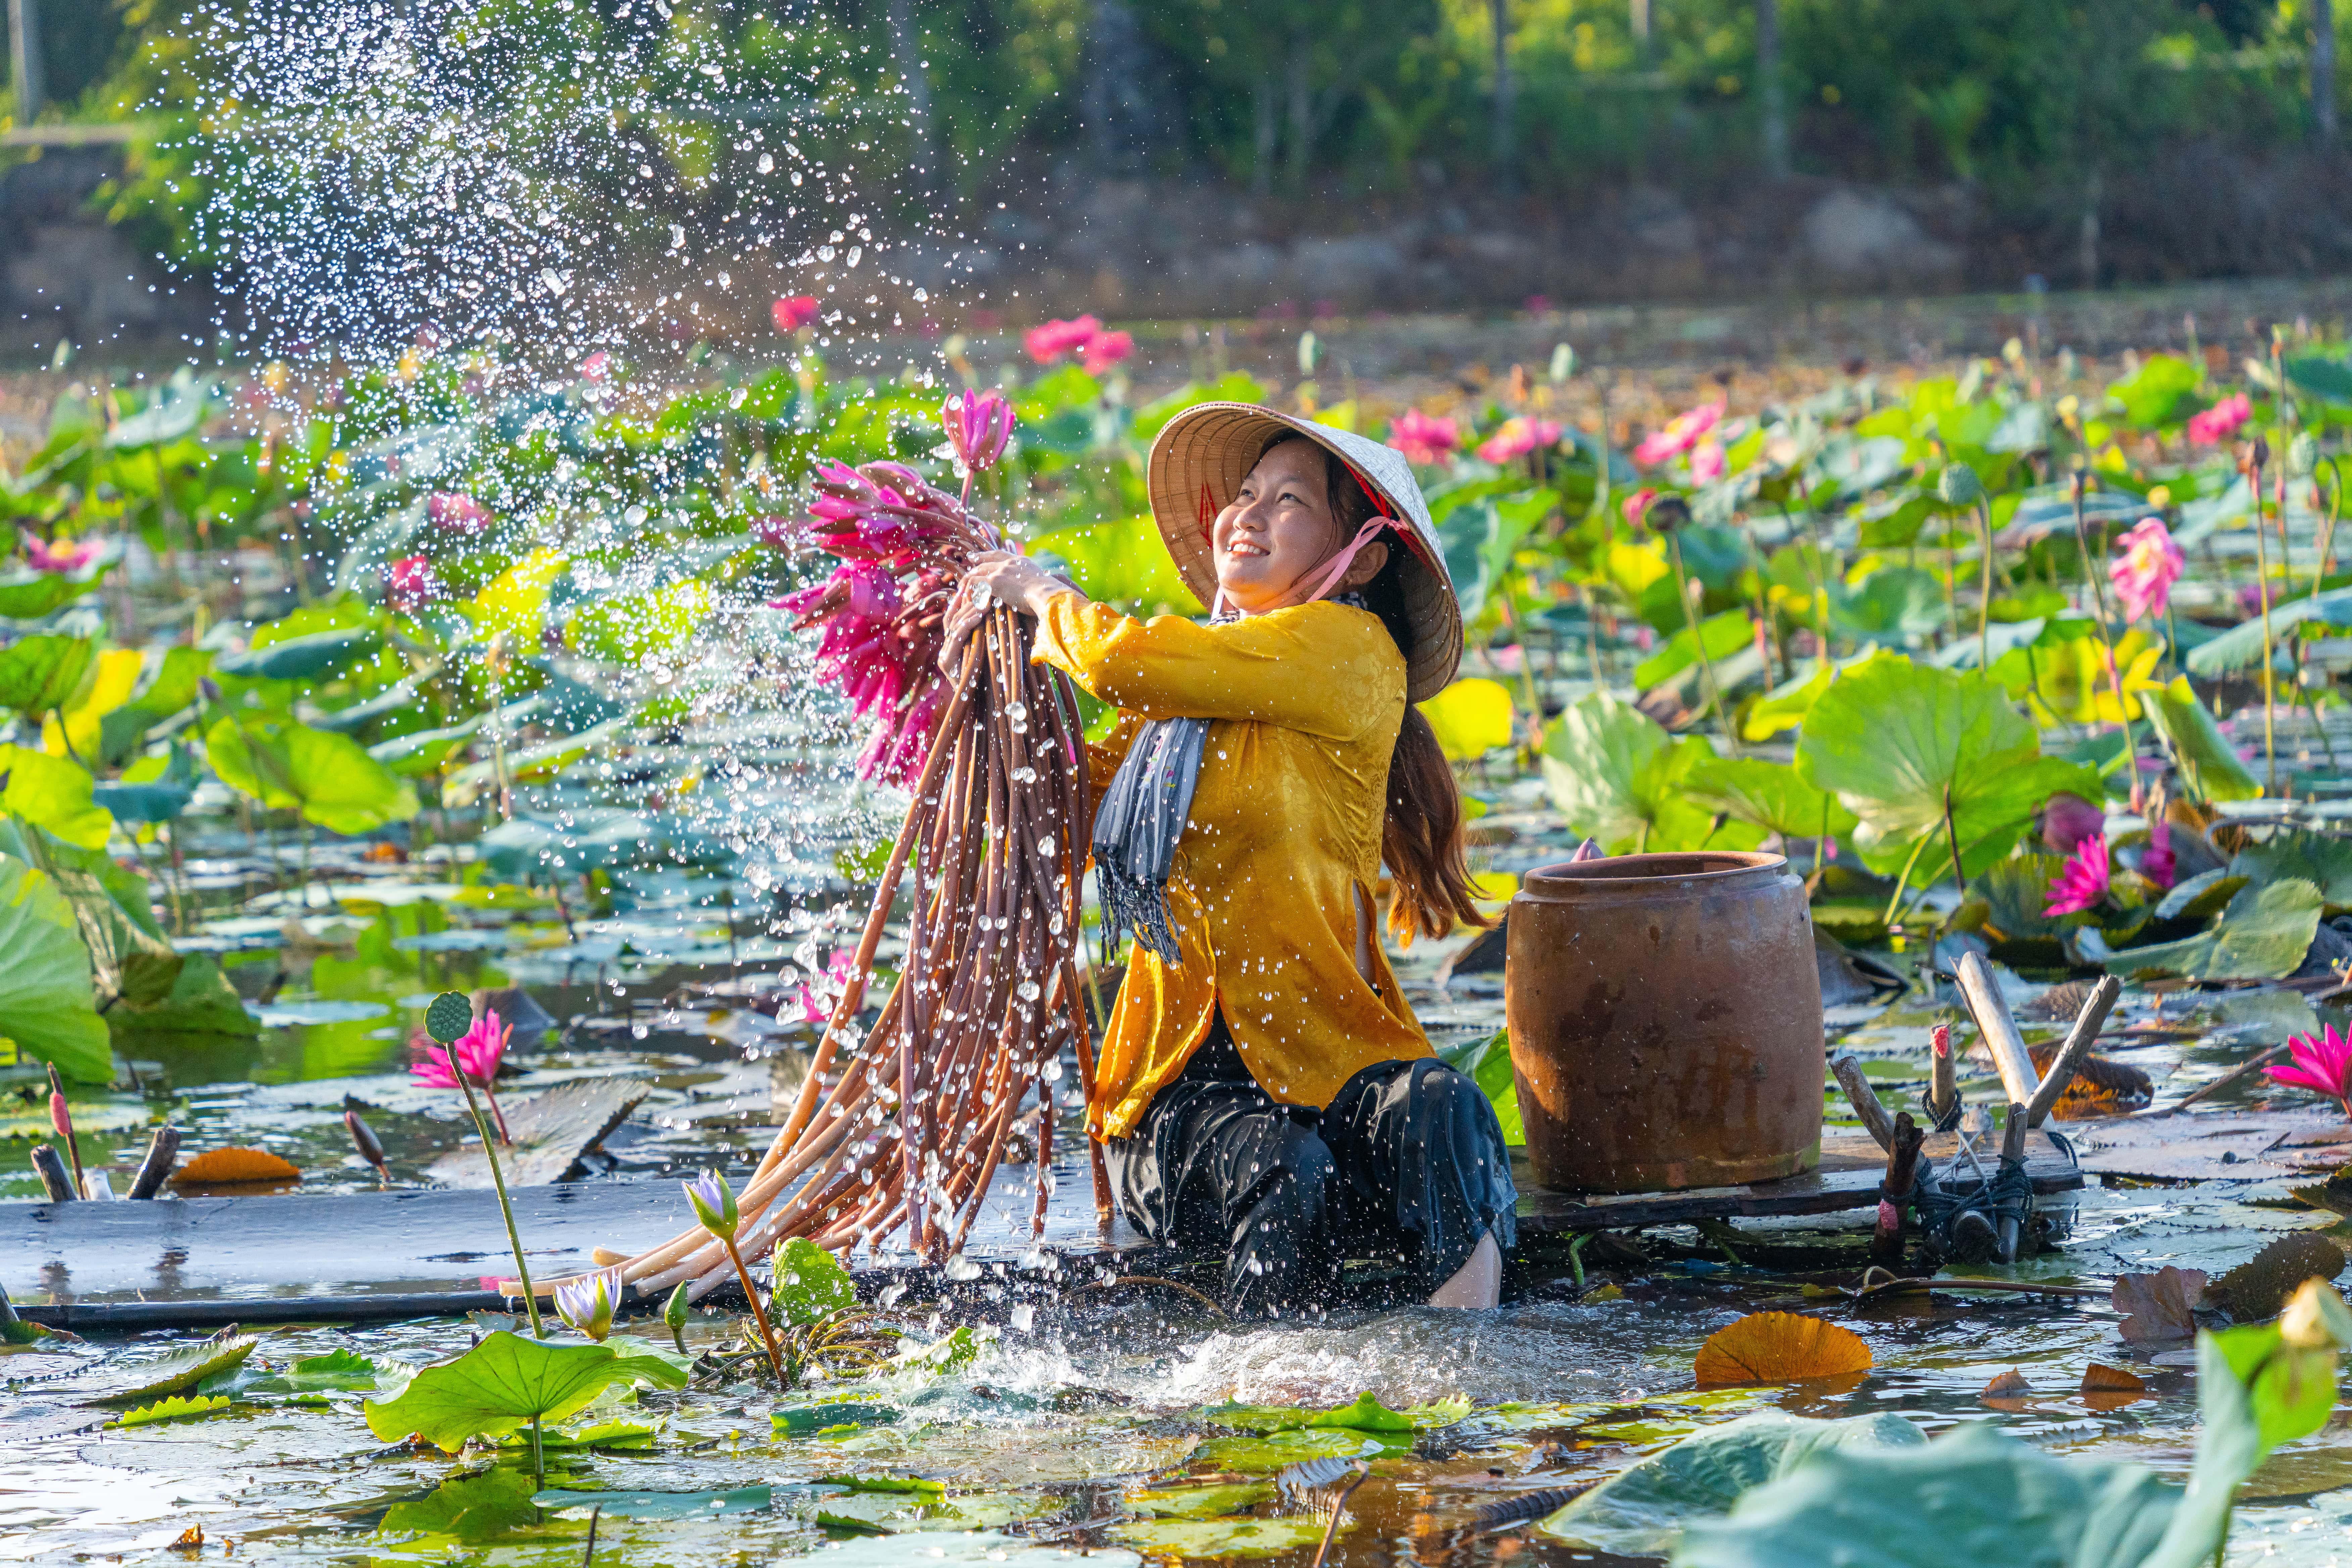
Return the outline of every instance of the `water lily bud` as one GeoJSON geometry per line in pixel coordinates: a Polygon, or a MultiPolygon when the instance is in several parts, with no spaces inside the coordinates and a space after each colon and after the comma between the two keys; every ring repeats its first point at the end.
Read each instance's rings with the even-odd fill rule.
{"type": "Polygon", "coordinates": [[[2292,477],[2300,478],[2308,477],[2315,470],[2319,458],[2318,442],[2309,431],[2297,434],[2289,444],[2285,457],[2286,472],[2292,477]]]}
{"type": "Polygon", "coordinates": [[[381,1142],[354,1109],[347,1108],[343,1113],[343,1120],[355,1150],[366,1163],[382,1173],[387,1171],[386,1154],[381,1142]]]}
{"type": "Polygon", "coordinates": [[[961,393],[950,395],[941,405],[940,417],[950,442],[966,469],[974,472],[992,466],[1003,452],[1015,420],[1010,402],[998,391],[982,394],[961,393]]]}
{"type": "Polygon", "coordinates": [[[1643,519],[1648,526],[1660,532],[1671,532],[1686,524],[1692,520],[1687,500],[1679,495],[1666,494],[1658,497],[1650,503],[1643,519]]]}
{"type": "Polygon", "coordinates": [[[2278,1318],[2278,1325],[2284,1344],[2302,1350],[2331,1350],[2352,1347],[2352,1311],[2329,1282],[2315,1277],[2303,1282],[2278,1318]]]}
{"type": "Polygon", "coordinates": [[[2247,449],[2247,458],[2252,466],[2258,468],[2269,465],[2271,451],[2265,438],[2258,435],[2251,442],[2247,449]]]}
{"type": "Polygon", "coordinates": [[[222,699],[222,689],[209,676],[200,676],[197,683],[200,693],[207,703],[218,703],[222,699]]]}
{"type": "Polygon", "coordinates": [[[1946,467],[1938,476],[1937,483],[1937,497],[1946,506],[1958,507],[1972,506],[1980,500],[1984,493],[1981,482],[1973,469],[1964,464],[1953,463],[1946,467]]]}
{"type": "Polygon", "coordinates": [[[711,1168],[696,1180],[681,1184],[698,1222],[711,1236],[731,1241],[740,1223],[740,1213],[736,1198],[722,1174],[711,1168]]]}
{"type": "Polygon", "coordinates": [[[662,1315],[662,1321],[674,1331],[682,1329],[687,1321],[690,1304],[689,1300],[690,1282],[681,1282],[666,1301],[662,1315]]]}

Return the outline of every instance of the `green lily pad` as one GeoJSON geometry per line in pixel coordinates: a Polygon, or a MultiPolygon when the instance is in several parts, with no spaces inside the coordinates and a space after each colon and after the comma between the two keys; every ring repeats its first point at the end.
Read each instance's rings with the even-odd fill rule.
{"type": "Polygon", "coordinates": [[[487,1541],[540,1522],[534,1498],[536,1484],[529,1472],[499,1466],[480,1473],[450,1479],[423,1499],[396,1503],[387,1510],[377,1529],[385,1535],[443,1537],[467,1543],[487,1541]]]}
{"type": "Polygon", "coordinates": [[[503,1436],[535,1420],[552,1422],[584,1408],[612,1384],[635,1381],[671,1389],[685,1386],[686,1373],[654,1357],[621,1356],[605,1345],[542,1342],[503,1331],[492,1333],[462,1357],[418,1371],[397,1398],[369,1403],[364,1408],[370,1430],[385,1442],[415,1434],[452,1453],[475,1436],[503,1436]]]}
{"type": "MultiPolygon", "coordinates": [[[[1224,1559],[1269,1557],[1314,1547],[1324,1536],[1328,1521],[1309,1515],[1288,1515],[1266,1519],[1245,1517],[1224,1519],[1156,1519],[1126,1522],[1112,1527],[1109,1532],[1115,1539],[1150,1553],[1184,1559],[1209,1558],[1224,1559]]],[[[1346,1535],[1359,1522],[1351,1517],[1341,1520],[1338,1534],[1346,1535]]]]}
{"type": "Polygon", "coordinates": [[[2289,879],[2263,885],[2244,887],[2232,898],[2221,918],[2208,931],[2177,941],[2120,950],[2108,949],[2093,930],[2077,933],[2077,947],[2084,958],[2123,975],[2157,970],[2195,979],[2280,978],[2298,968],[2310,946],[2324,907],[2317,887],[2302,879],[2289,879]]]}
{"type": "Polygon", "coordinates": [[[186,1398],[175,1396],[167,1397],[153,1404],[127,1410],[110,1425],[117,1427],[129,1427],[169,1422],[207,1415],[229,1408],[233,1402],[229,1396],[224,1394],[186,1398]]]}
{"type": "Polygon", "coordinates": [[[540,1508],[553,1510],[600,1510],[608,1516],[636,1519],[661,1520],[709,1517],[747,1512],[768,1507],[772,1500],[772,1488],[763,1485],[720,1491],[686,1492],[646,1491],[583,1491],[551,1489],[535,1493],[530,1500],[540,1508]]]}
{"type": "Polygon", "coordinates": [[[800,1436],[835,1427],[885,1425],[900,1421],[903,1413],[896,1406],[868,1403],[841,1402],[775,1409],[772,1415],[772,1428],[780,1435],[800,1436]]]}
{"type": "Polygon", "coordinates": [[[1371,1457],[1409,1451],[1411,1440],[1349,1428],[1303,1426],[1259,1436],[1239,1436],[1209,1440],[1202,1444],[1193,1456],[1200,1463],[1250,1473],[1272,1473],[1294,1463],[1330,1457],[1371,1457]]]}
{"type": "Polygon", "coordinates": [[[773,1310],[780,1322],[795,1325],[817,1322],[837,1310],[856,1305],[856,1291],[848,1273],[835,1255],[801,1237],[793,1237],[775,1252],[773,1262],[773,1310]]]}
{"type": "Polygon", "coordinates": [[[1237,1513],[1274,1496],[1275,1489],[1271,1482],[1215,1484],[1142,1490],[1128,1494],[1125,1503],[1133,1511],[1153,1517],[1200,1520],[1237,1513]]]}

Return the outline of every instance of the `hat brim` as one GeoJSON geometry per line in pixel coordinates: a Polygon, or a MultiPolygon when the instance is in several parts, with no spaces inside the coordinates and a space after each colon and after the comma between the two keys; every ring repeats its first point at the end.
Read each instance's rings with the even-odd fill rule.
{"type": "Polygon", "coordinates": [[[1171,557],[1192,592],[1204,604],[1213,603],[1217,589],[1212,542],[1200,521],[1204,487],[1212,513],[1229,504],[1271,437],[1287,432],[1309,438],[1349,463],[1383,503],[1406,545],[1400,581],[1414,646],[1407,651],[1408,700],[1418,702],[1435,695],[1453,680],[1463,651],[1463,626],[1443,548],[1410,465],[1400,452],[1360,436],[1252,404],[1211,401],[1186,408],[1174,416],[1153,440],[1147,465],[1147,488],[1154,517],[1171,557]]]}

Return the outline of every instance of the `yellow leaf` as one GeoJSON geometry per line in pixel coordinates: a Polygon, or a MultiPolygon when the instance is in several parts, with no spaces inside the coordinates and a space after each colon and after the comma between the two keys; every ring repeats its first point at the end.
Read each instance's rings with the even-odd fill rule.
{"type": "Polygon", "coordinates": [[[299,1168],[278,1156],[258,1149],[232,1147],[205,1152],[179,1169],[171,1179],[178,1185],[222,1185],[261,1183],[298,1182],[302,1178],[299,1168]]]}
{"type": "Polygon", "coordinates": [[[61,711],[65,721],[61,727],[58,711],[45,717],[43,726],[43,749],[53,756],[74,755],[89,764],[97,758],[102,716],[128,701],[141,676],[144,660],[140,650],[113,649],[99,654],[93,678],[76,700],[61,711]]]}
{"type": "Polygon", "coordinates": [[[1791,1313],[1766,1312],[1750,1314],[1711,1335],[1700,1348],[1694,1368],[1699,1386],[1757,1383],[1786,1383],[1850,1374],[1867,1370],[1874,1363],[1868,1345],[1852,1331],[1822,1320],[1791,1313]]]}
{"type": "Polygon", "coordinates": [[[1670,572],[1664,547],[1654,542],[1640,544],[1619,542],[1611,545],[1607,552],[1605,567],[1609,578],[1631,601],[1638,602],[1649,585],[1670,572]]]}
{"type": "Polygon", "coordinates": [[[1471,678],[1455,681],[1419,706],[1433,730],[1443,752],[1452,761],[1471,760],[1512,742],[1515,728],[1512,700],[1506,686],[1490,679],[1471,678]]]}
{"type": "Polygon", "coordinates": [[[502,633],[535,648],[545,615],[549,586],[569,563],[565,555],[541,546],[485,586],[471,604],[472,619],[486,635],[502,633]]]}

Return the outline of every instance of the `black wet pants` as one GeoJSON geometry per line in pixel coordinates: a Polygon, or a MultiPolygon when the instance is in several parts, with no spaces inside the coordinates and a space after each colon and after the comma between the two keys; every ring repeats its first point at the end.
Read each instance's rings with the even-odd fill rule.
{"type": "Polygon", "coordinates": [[[1474,1082],[1435,1058],[1380,1063],[1356,1073],[1323,1111],[1287,1106],[1273,1100],[1252,1079],[1221,1018],[1180,1077],[1156,1095],[1136,1136],[1106,1143],[1114,1187],[1128,1220],[1155,1242],[1225,1255],[1229,1301],[1237,1313],[1262,1317],[1329,1303],[1343,1258],[1392,1260],[1411,1268],[1415,1292],[1425,1298],[1459,1270],[1489,1232],[1507,1253],[1514,1244],[1516,1195],[1505,1142],[1492,1106],[1474,1082]]]}

